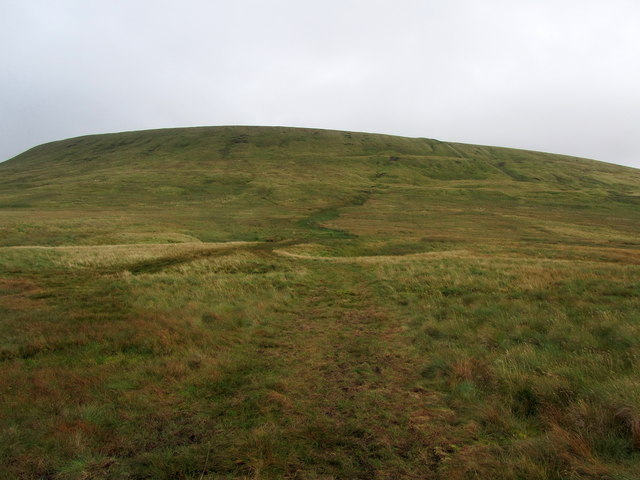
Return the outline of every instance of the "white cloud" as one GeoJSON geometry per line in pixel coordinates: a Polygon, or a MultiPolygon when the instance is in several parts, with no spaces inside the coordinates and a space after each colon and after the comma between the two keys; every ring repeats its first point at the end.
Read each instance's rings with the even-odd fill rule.
{"type": "Polygon", "coordinates": [[[0,8],[0,57],[4,61],[0,79],[0,159],[8,157],[41,142],[89,133],[174,126],[236,124],[274,124],[370,131],[559,152],[640,167],[640,147],[634,143],[640,132],[640,61],[640,4],[627,0],[595,1],[506,0],[398,1],[330,0],[323,2],[237,0],[233,2],[192,0],[180,2],[140,0],[82,1],[6,0],[0,8]]]}

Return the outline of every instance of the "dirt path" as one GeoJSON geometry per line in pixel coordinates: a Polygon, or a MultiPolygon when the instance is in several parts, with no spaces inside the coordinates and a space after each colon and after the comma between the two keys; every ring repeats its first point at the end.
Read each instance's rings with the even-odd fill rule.
{"type": "Polygon", "coordinates": [[[288,374],[281,379],[279,392],[274,392],[273,401],[281,405],[295,437],[306,438],[317,447],[306,453],[311,457],[306,465],[321,465],[326,470],[301,473],[301,478],[317,478],[309,475],[326,475],[330,478],[394,479],[399,478],[431,478],[439,460],[434,453],[448,442],[439,424],[455,414],[445,406],[440,395],[417,388],[421,364],[414,351],[401,318],[384,305],[384,298],[380,298],[371,283],[372,277],[366,266],[353,265],[325,268],[321,265],[314,273],[320,278],[310,283],[309,291],[293,321],[279,328],[278,348],[264,348],[259,353],[285,364],[288,374]]]}

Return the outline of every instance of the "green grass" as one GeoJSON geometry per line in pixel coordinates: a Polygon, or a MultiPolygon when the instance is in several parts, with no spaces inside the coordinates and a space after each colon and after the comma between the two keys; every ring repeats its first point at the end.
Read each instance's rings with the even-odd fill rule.
{"type": "Polygon", "coordinates": [[[221,127],[152,131],[85,137],[39,146],[0,166],[0,478],[50,479],[369,479],[424,478],[447,479],[640,479],[640,323],[640,172],[634,169],[549,154],[360,133],[261,127],[221,127]]]}

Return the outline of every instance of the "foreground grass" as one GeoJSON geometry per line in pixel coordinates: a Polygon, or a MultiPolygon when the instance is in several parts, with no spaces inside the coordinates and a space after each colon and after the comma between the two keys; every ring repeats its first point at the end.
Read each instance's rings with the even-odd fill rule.
{"type": "Polygon", "coordinates": [[[640,295],[640,251],[584,250],[582,259],[544,258],[514,249],[503,255],[474,252],[444,255],[373,256],[308,255],[316,246],[253,245],[188,245],[140,258],[139,246],[77,249],[2,249],[0,384],[2,390],[0,459],[8,478],[615,478],[633,478],[640,467],[640,387],[637,381],[640,295]],[[285,250],[299,251],[298,258],[281,254],[285,250]]]}

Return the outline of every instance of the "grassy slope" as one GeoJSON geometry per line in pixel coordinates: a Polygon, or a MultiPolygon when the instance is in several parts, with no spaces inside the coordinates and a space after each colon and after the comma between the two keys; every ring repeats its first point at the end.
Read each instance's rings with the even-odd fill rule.
{"type": "Polygon", "coordinates": [[[30,244],[125,243],[194,237],[206,241],[314,237],[305,218],[329,219],[339,214],[346,229],[367,238],[392,239],[442,235],[467,238],[469,233],[500,238],[534,239],[580,238],[586,241],[602,226],[612,241],[623,242],[634,235],[640,196],[640,171],[586,160],[505,149],[443,143],[437,141],[355,133],[278,128],[223,127],[151,131],[84,137],[40,146],[0,165],[0,203],[3,219],[1,241],[4,245],[30,244]]]}
{"type": "Polygon", "coordinates": [[[640,387],[634,373],[639,366],[640,256],[640,171],[597,162],[532,152],[357,133],[282,128],[224,127],[152,131],[85,137],[40,146],[0,165],[0,318],[0,458],[9,478],[632,478],[640,468],[640,387]]]}

